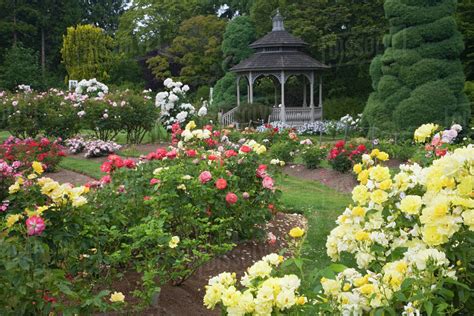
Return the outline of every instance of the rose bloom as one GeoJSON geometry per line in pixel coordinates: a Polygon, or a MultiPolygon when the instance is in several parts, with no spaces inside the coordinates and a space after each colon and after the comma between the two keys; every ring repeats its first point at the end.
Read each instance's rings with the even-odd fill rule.
{"type": "Polygon", "coordinates": [[[101,165],[100,169],[102,172],[109,173],[111,171],[112,167],[112,163],[108,161],[106,161],[101,165]]]}
{"type": "Polygon", "coordinates": [[[227,185],[227,181],[225,179],[221,178],[220,178],[216,181],[215,185],[217,189],[222,190],[226,189],[227,185]]]}
{"type": "Polygon", "coordinates": [[[28,235],[32,236],[35,235],[39,235],[43,232],[45,228],[45,224],[44,220],[40,217],[35,215],[33,215],[26,220],[26,225],[28,233],[28,235]]]}
{"type": "Polygon", "coordinates": [[[208,160],[209,160],[213,161],[217,159],[217,156],[212,154],[208,156],[208,160]]]}
{"type": "MultiPolygon", "coordinates": [[[[199,175],[199,179],[202,184],[209,182],[212,178],[212,174],[208,171],[204,171],[199,175]]],[[[216,184],[217,186],[217,183],[216,184]]]]}
{"type": "Polygon", "coordinates": [[[267,165],[261,164],[256,171],[256,176],[260,178],[262,178],[266,175],[267,165]]]}
{"type": "Polygon", "coordinates": [[[277,239],[275,235],[271,232],[269,232],[267,236],[268,243],[271,245],[274,245],[275,244],[277,240],[275,239],[277,239]]]}
{"type": "Polygon", "coordinates": [[[273,187],[274,183],[272,178],[268,176],[267,176],[263,179],[262,183],[263,187],[267,189],[273,189],[273,187]]]}
{"type": "Polygon", "coordinates": [[[166,153],[166,157],[170,159],[172,159],[176,158],[177,154],[176,150],[173,149],[172,151],[166,153]]]}
{"type": "Polygon", "coordinates": [[[160,183],[160,180],[155,178],[153,178],[150,180],[150,184],[153,185],[160,183]]]}
{"type": "Polygon", "coordinates": [[[250,196],[248,192],[244,192],[242,195],[245,200],[249,199],[250,196]]]}
{"type": "Polygon", "coordinates": [[[229,157],[237,156],[237,152],[236,152],[233,150],[226,150],[224,154],[226,158],[231,158],[229,157]]]}
{"type": "Polygon", "coordinates": [[[197,153],[196,150],[191,149],[186,151],[186,155],[189,157],[196,157],[197,153]]]}
{"type": "Polygon", "coordinates": [[[127,168],[131,169],[135,168],[135,162],[131,159],[126,159],[124,162],[124,166],[127,168]]]}
{"type": "Polygon", "coordinates": [[[228,194],[227,192],[226,198],[226,202],[230,204],[235,204],[238,200],[238,198],[236,194],[229,192],[228,194]]]}
{"type": "Polygon", "coordinates": [[[110,175],[106,175],[102,177],[100,181],[101,183],[106,184],[110,183],[111,181],[111,177],[110,175]]]}
{"type": "Polygon", "coordinates": [[[249,153],[251,150],[252,149],[248,146],[247,145],[243,145],[242,147],[241,145],[240,151],[244,153],[249,153]]]}

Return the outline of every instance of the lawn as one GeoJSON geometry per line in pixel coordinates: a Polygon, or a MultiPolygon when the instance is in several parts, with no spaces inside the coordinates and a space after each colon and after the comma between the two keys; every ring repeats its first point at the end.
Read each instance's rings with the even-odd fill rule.
{"type": "Polygon", "coordinates": [[[96,179],[100,179],[104,174],[100,170],[101,163],[97,161],[70,157],[65,157],[59,165],[61,168],[66,169],[86,175],[96,179]]]}
{"type": "Polygon", "coordinates": [[[291,209],[302,212],[306,217],[308,221],[308,231],[301,252],[302,257],[312,261],[311,269],[318,268],[325,268],[331,261],[327,256],[325,247],[326,239],[329,233],[335,226],[335,221],[351,201],[350,195],[338,192],[316,181],[303,180],[292,177],[286,177],[281,180],[280,188],[283,192],[282,201],[283,205],[291,209]]]}

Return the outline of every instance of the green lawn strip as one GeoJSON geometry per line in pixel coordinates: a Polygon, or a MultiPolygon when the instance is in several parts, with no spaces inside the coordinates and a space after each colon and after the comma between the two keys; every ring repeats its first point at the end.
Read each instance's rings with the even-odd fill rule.
{"type": "Polygon", "coordinates": [[[105,174],[100,171],[101,162],[91,160],[83,159],[79,158],[65,157],[59,165],[61,168],[69,170],[86,175],[95,179],[100,179],[105,174]]]}
{"type": "Polygon", "coordinates": [[[10,136],[12,135],[7,131],[0,131],[0,142],[3,142],[10,136]]]}
{"type": "Polygon", "coordinates": [[[332,262],[327,255],[325,246],[327,237],[332,229],[336,226],[335,220],[351,202],[351,198],[350,194],[341,193],[316,181],[303,180],[293,177],[285,177],[280,182],[280,187],[283,193],[282,200],[283,205],[291,210],[300,211],[305,215],[308,221],[308,229],[305,240],[302,246],[301,253],[302,258],[310,260],[311,264],[305,264],[303,267],[305,274],[312,272],[315,269],[321,269],[326,267],[332,262]]]}

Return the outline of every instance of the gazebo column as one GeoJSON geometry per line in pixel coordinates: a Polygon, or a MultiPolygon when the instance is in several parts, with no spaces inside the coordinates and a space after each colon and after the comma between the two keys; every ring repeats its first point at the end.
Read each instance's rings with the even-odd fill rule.
{"type": "Polygon", "coordinates": [[[322,99],[322,76],[320,73],[319,77],[320,81],[319,79],[319,103],[318,107],[322,108],[323,104],[322,99]]]}
{"type": "Polygon", "coordinates": [[[307,106],[307,96],[306,98],[307,93],[307,89],[306,76],[303,75],[303,108],[306,108],[307,106]]]}
{"type": "Polygon", "coordinates": [[[284,71],[281,71],[281,101],[280,116],[280,120],[284,123],[286,123],[286,119],[285,100],[285,75],[284,71]]]}
{"type": "Polygon", "coordinates": [[[314,71],[311,72],[310,81],[310,118],[311,122],[314,122],[315,118],[314,99],[314,71]]]}
{"type": "Polygon", "coordinates": [[[249,75],[249,88],[250,86],[249,93],[249,103],[252,104],[253,104],[253,79],[252,72],[250,72],[249,75]]]}
{"type": "Polygon", "coordinates": [[[240,105],[240,76],[237,76],[236,80],[237,98],[237,107],[241,106],[240,105]]]}

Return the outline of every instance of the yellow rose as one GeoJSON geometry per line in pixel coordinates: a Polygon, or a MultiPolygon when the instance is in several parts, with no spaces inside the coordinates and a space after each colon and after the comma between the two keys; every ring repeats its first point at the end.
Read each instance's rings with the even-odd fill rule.
{"type": "Polygon", "coordinates": [[[373,149],[370,155],[372,157],[377,157],[379,155],[380,151],[379,149],[373,149]]]}
{"type": "Polygon", "coordinates": [[[370,178],[378,182],[381,182],[385,180],[390,179],[390,172],[389,168],[380,166],[376,166],[370,169],[370,178]]]}
{"type": "Polygon", "coordinates": [[[365,241],[370,240],[370,234],[367,232],[360,230],[362,231],[358,231],[355,235],[355,239],[359,241],[365,241]]]}
{"type": "Polygon", "coordinates": [[[407,195],[400,203],[400,210],[408,214],[418,214],[421,208],[422,204],[422,200],[420,196],[414,195],[407,195]]]}
{"type": "Polygon", "coordinates": [[[359,185],[355,187],[352,192],[352,199],[356,202],[360,204],[364,204],[365,203],[369,200],[370,196],[370,194],[368,191],[367,187],[366,187],[363,185],[359,185]]]}
{"type": "Polygon", "coordinates": [[[354,281],[354,285],[357,287],[361,287],[363,285],[368,283],[369,275],[365,275],[364,277],[356,278],[354,281]]]}
{"type": "Polygon", "coordinates": [[[423,226],[422,231],[423,241],[427,243],[428,245],[432,246],[436,246],[445,243],[448,239],[448,237],[444,235],[439,233],[438,228],[438,227],[434,225],[429,225],[431,226],[423,226]]]}
{"type": "Polygon", "coordinates": [[[35,160],[32,164],[32,167],[35,173],[38,173],[36,174],[41,175],[44,171],[41,163],[40,163],[36,161],[35,160]]]}
{"type": "Polygon", "coordinates": [[[389,159],[389,155],[386,153],[381,151],[381,152],[378,153],[376,157],[378,160],[383,161],[387,161],[389,159]]]}
{"type": "Polygon", "coordinates": [[[185,127],[186,130],[191,130],[197,127],[196,126],[196,125],[194,121],[190,121],[190,123],[189,121],[185,127]]]}
{"type": "Polygon", "coordinates": [[[366,212],[364,208],[359,206],[352,208],[352,215],[355,216],[360,216],[360,217],[364,216],[366,212]]]}
{"type": "Polygon", "coordinates": [[[383,181],[379,184],[379,188],[382,190],[386,191],[390,189],[392,185],[392,181],[389,179],[383,181]]]}
{"type": "Polygon", "coordinates": [[[122,292],[119,292],[115,291],[115,292],[111,294],[110,299],[111,302],[119,302],[123,303],[125,299],[125,297],[122,292]]]}
{"type": "Polygon", "coordinates": [[[13,194],[19,191],[20,189],[20,184],[17,182],[16,182],[10,186],[9,189],[9,194],[13,194]]]}
{"type": "Polygon", "coordinates": [[[362,170],[358,175],[357,179],[361,184],[366,185],[368,182],[369,174],[369,170],[362,170]]]}
{"type": "Polygon", "coordinates": [[[462,214],[463,219],[466,226],[469,226],[469,230],[474,231],[474,209],[469,209],[471,210],[464,211],[462,214]]]}
{"type": "Polygon", "coordinates": [[[362,164],[360,163],[356,164],[355,164],[353,168],[354,173],[359,174],[362,170],[362,164]]]}
{"type": "Polygon", "coordinates": [[[427,138],[431,137],[434,131],[438,130],[438,125],[436,125],[432,123],[428,124],[425,124],[420,126],[414,133],[414,137],[415,141],[419,143],[423,143],[425,142],[427,138]]]}
{"type": "Polygon", "coordinates": [[[388,193],[382,190],[380,190],[378,189],[371,193],[370,197],[371,201],[372,201],[377,204],[381,204],[388,200],[388,193]]]}
{"type": "Polygon", "coordinates": [[[169,247],[172,248],[176,248],[180,241],[180,238],[177,236],[173,236],[169,242],[169,247]]]}
{"type": "Polygon", "coordinates": [[[24,217],[20,214],[11,214],[13,215],[9,215],[6,219],[6,225],[9,229],[11,227],[18,221],[24,217]]]}
{"type": "Polygon", "coordinates": [[[368,296],[372,295],[375,291],[375,286],[372,284],[363,284],[359,289],[361,293],[367,296],[368,296]]]}
{"type": "Polygon", "coordinates": [[[303,236],[305,232],[305,230],[299,227],[295,227],[290,230],[289,235],[293,238],[299,238],[303,236]]]}

